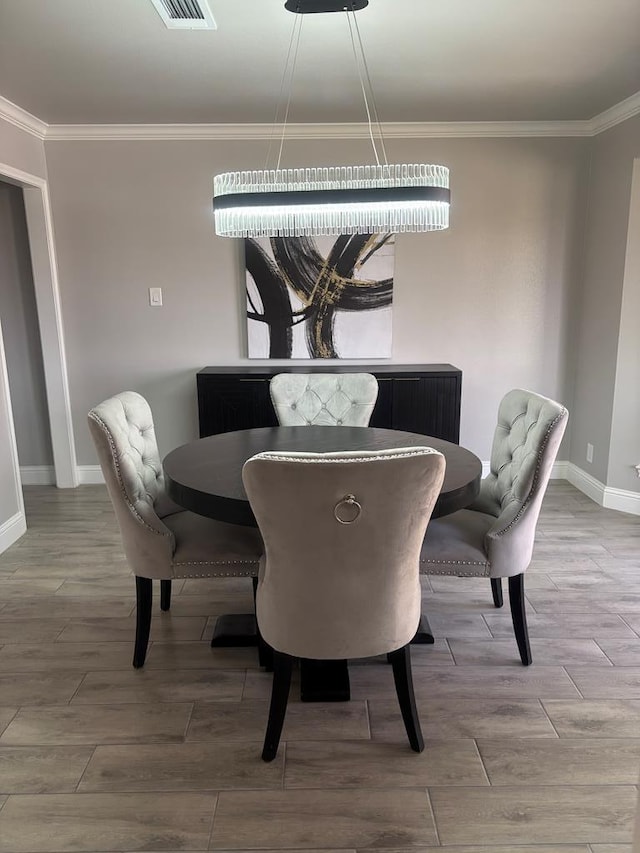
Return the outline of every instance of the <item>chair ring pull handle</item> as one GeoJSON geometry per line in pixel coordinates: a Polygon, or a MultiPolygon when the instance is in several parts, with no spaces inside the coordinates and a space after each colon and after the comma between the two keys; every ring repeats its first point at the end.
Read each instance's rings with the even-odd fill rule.
{"type": "Polygon", "coordinates": [[[360,515],[362,510],[361,504],[357,501],[354,495],[348,494],[334,506],[334,516],[339,523],[344,524],[350,524],[356,521],[360,515]]]}

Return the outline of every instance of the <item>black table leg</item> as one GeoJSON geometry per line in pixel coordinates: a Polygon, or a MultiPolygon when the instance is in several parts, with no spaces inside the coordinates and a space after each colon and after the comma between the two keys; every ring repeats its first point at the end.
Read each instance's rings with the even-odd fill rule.
{"type": "Polygon", "coordinates": [[[426,615],[422,614],[420,620],[415,636],[411,641],[411,644],[433,644],[435,640],[426,615]]]}

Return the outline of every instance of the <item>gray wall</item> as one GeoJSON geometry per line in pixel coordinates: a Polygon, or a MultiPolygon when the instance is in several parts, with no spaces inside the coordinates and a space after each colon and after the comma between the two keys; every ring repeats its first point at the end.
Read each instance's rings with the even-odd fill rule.
{"type": "Polygon", "coordinates": [[[575,306],[579,324],[577,340],[575,385],[571,429],[571,461],[607,485],[620,326],[633,164],[634,157],[640,156],[640,116],[637,116],[591,139],[591,156],[588,206],[580,297],[575,306]],[[586,463],[586,442],[594,445],[593,465],[586,463]]]}
{"type": "MultiPolygon", "coordinates": [[[[633,158],[640,155],[640,115],[592,139],[448,139],[393,141],[391,157],[395,161],[442,162],[452,167],[452,229],[442,234],[398,236],[396,255],[393,363],[450,361],[464,370],[462,441],[487,459],[498,399],[506,389],[519,384],[561,399],[571,408],[570,436],[560,454],[608,485],[631,490],[638,488],[629,464],[636,464],[638,427],[629,390],[639,357],[631,314],[637,317],[637,303],[629,282],[636,281],[637,249],[628,240],[633,158]],[[593,466],[584,461],[587,441],[596,446],[593,466]]],[[[155,410],[162,451],[196,435],[195,371],[205,365],[246,363],[241,245],[214,237],[211,210],[211,178],[214,173],[263,162],[266,142],[49,142],[46,146],[32,137],[0,119],[0,163],[50,178],[78,459],[80,465],[96,464],[85,426],[86,410],[98,400],[122,388],[136,388],[148,396],[155,410]],[[165,308],[148,308],[147,287],[163,286],[165,308]]],[[[367,150],[362,141],[287,143],[287,165],[361,161],[367,150]]]]}
{"type": "Polygon", "coordinates": [[[2,322],[5,351],[20,466],[52,466],[53,462],[41,346],[22,189],[0,181],[0,318],[2,322]]]}
{"type": "MultiPolygon", "coordinates": [[[[155,412],[162,452],[196,436],[195,372],[204,365],[246,363],[241,242],[215,237],[211,209],[212,174],[263,162],[267,142],[143,141],[50,142],[46,146],[57,246],[78,462],[83,466],[97,462],[86,427],[86,411],[100,399],[128,387],[147,395],[155,412]],[[148,307],[148,286],[163,287],[164,308],[148,307]]],[[[526,387],[570,403],[572,334],[576,257],[581,245],[589,139],[447,139],[392,141],[390,157],[398,162],[442,162],[451,168],[453,204],[450,230],[439,234],[401,235],[397,239],[392,362],[451,362],[463,370],[462,442],[487,460],[500,396],[512,386],[526,387]]],[[[365,141],[288,142],[285,151],[288,166],[361,161],[368,154],[365,141]]]]}

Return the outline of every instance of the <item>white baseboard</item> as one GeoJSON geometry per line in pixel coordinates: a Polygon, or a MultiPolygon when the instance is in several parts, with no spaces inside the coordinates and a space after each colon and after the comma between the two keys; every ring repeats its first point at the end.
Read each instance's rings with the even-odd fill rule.
{"type": "Polygon", "coordinates": [[[569,462],[568,466],[566,480],[601,506],[604,506],[605,487],[604,484],[574,464],[569,462]]]}
{"type": "Polygon", "coordinates": [[[82,465],[77,467],[77,474],[80,485],[89,485],[104,484],[104,478],[101,469],[99,465],[82,465]]]}
{"type": "Polygon", "coordinates": [[[640,515],[640,493],[605,486],[605,485],[577,466],[572,463],[568,463],[566,479],[573,485],[601,506],[630,514],[640,515]]]}
{"type": "Polygon", "coordinates": [[[26,518],[24,512],[18,512],[0,526],[0,554],[13,544],[25,533],[27,528],[26,523],[26,518]]]}
{"type": "Polygon", "coordinates": [[[55,485],[55,470],[53,466],[20,466],[20,477],[22,485],[28,486],[55,485]]]}
{"type": "Polygon", "coordinates": [[[570,463],[567,461],[557,461],[552,467],[550,478],[552,480],[566,480],[567,478],[568,467],[570,463]]]}
{"type": "Polygon", "coordinates": [[[603,507],[640,516],[640,494],[635,492],[614,488],[606,487],[603,507]]]}

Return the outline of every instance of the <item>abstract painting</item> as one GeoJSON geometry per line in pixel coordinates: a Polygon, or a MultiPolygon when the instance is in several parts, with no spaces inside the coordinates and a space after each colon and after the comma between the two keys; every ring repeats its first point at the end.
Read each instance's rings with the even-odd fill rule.
{"type": "Polygon", "coordinates": [[[394,234],[365,234],[334,237],[245,238],[248,350],[249,358],[295,359],[391,358],[391,335],[394,252],[394,234]]]}

